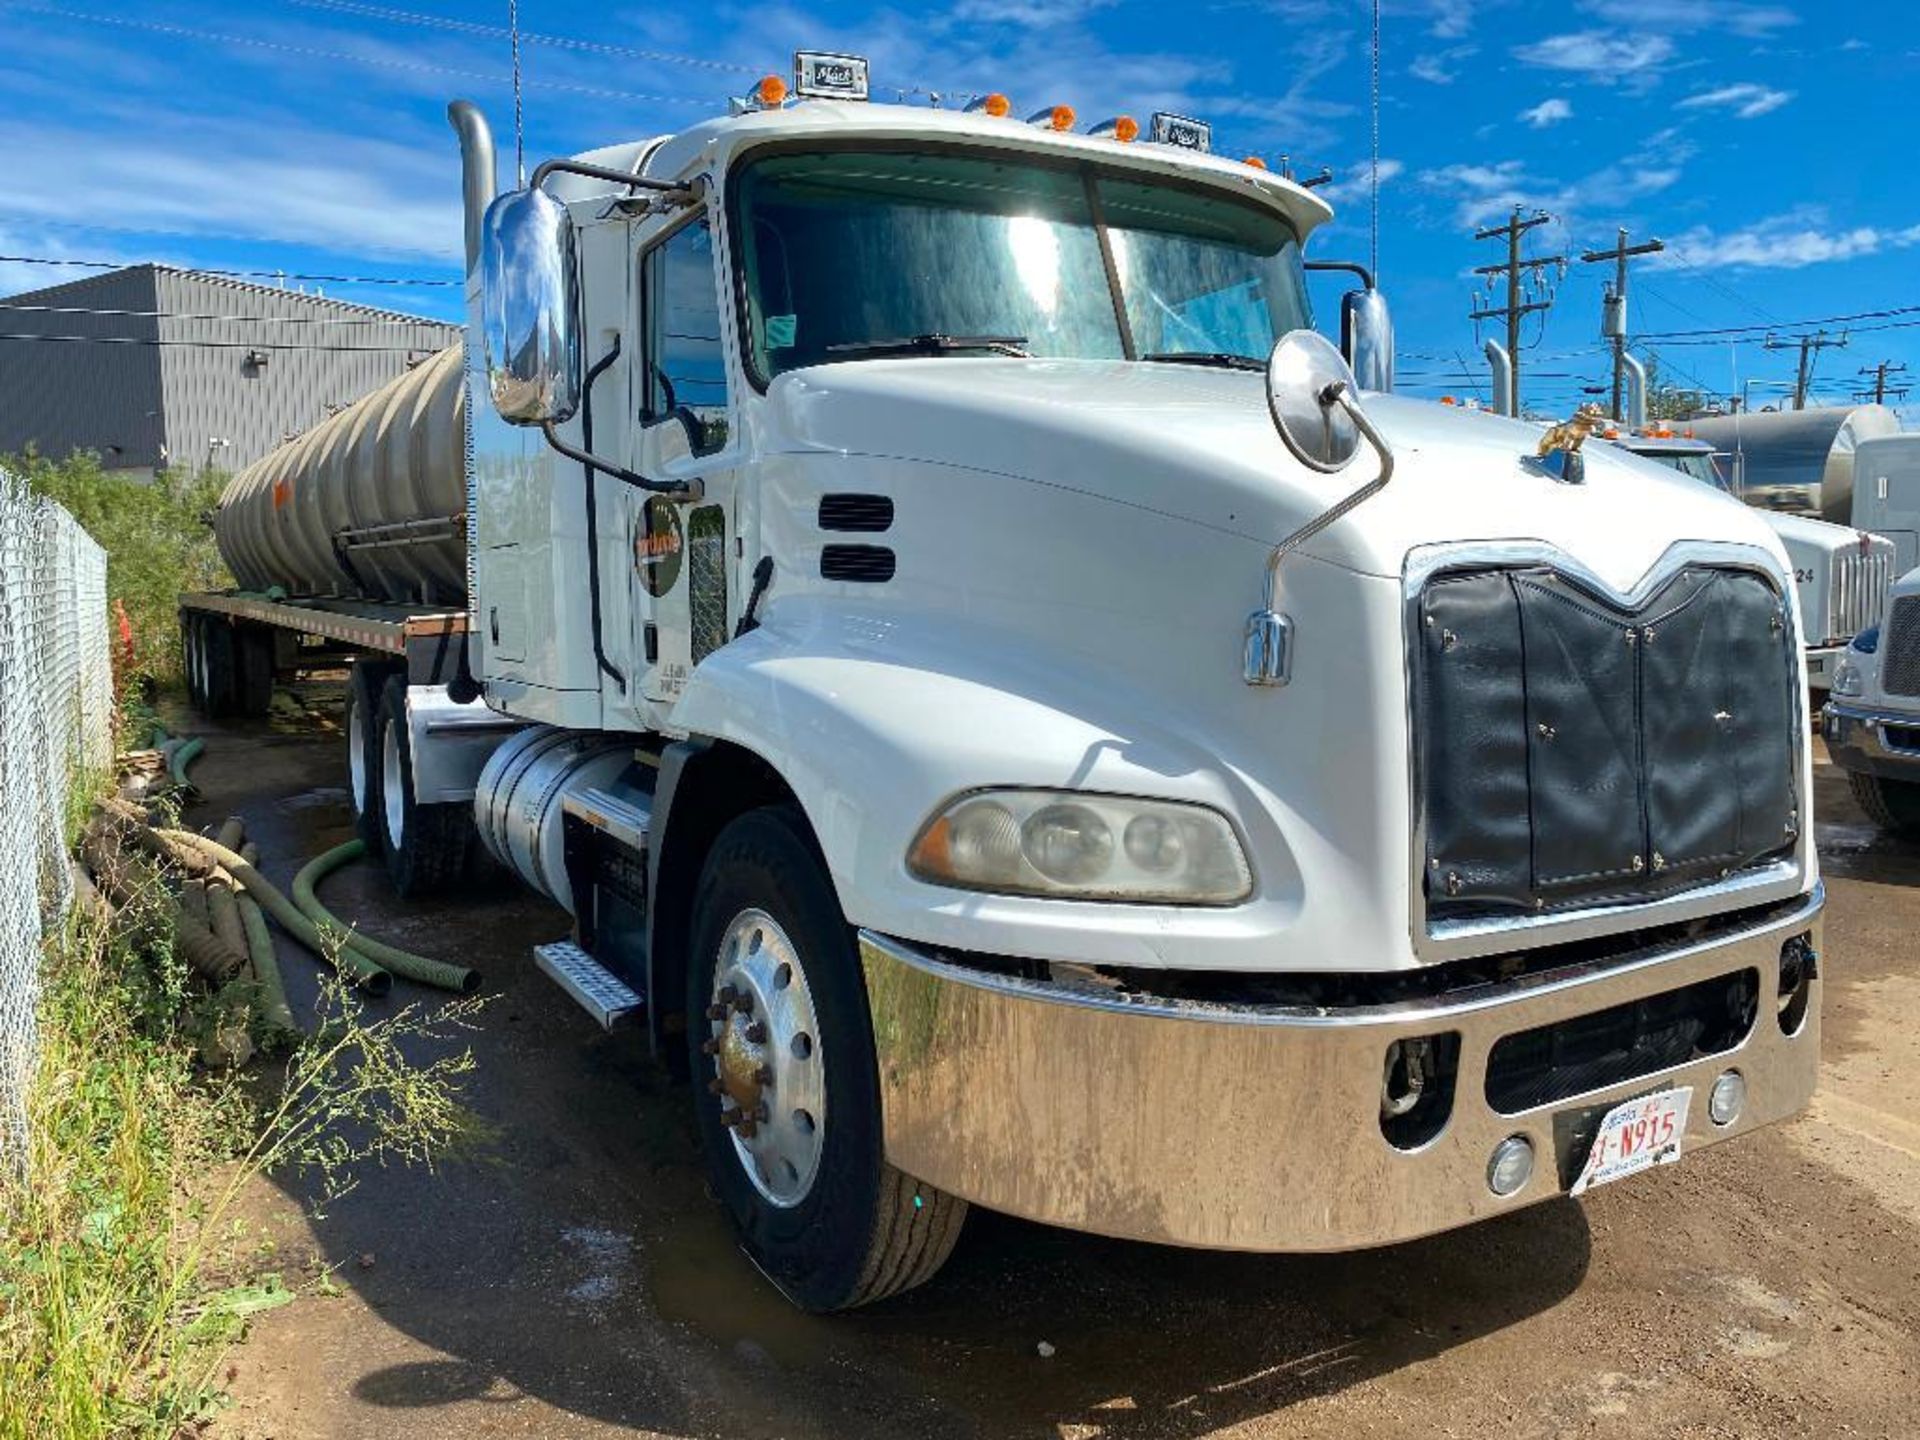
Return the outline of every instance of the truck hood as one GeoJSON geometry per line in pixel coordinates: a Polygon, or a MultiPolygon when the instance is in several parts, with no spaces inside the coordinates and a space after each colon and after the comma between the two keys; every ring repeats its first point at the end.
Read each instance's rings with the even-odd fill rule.
{"type": "Polygon", "coordinates": [[[1852,527],[1800,516],[1771,511],[1757,512],[1780,539],[1789,556],[1800,554],[1836,554],[1858,549],[1865,533],[1852,527]]]}
{"type": "MultiPolygon", "coordinates": [[[[1377,474],[1377,462],[1365,445],[1350,467],[1335,475],[1317,474],[1290,457],[1269,418],[1262,374],[1163,363],[996,358],[942,357],[841,363],[788,372],[770,385],[767,450],[859,455],[1015,476],[1270,544],[1377,474]]],[[[1755,546],[1782,559],[1772,529],[1750,508],[1675,472],[1602,444],[1587,448],[1586,484],[1563,485],[1528,463],[1542,434],[1540,426],[1387,394],[1368,394],[1362,403],[1397,455],[1395,478],[1386,489],[1302,548],[1303,552],[1366,574],[1399,575],[1409,549],[1426,543],[1524,539],[1546,542],[1577,556],[1606,583],[1626,591],[1678,540],[1721,540],[1755,546]]]]}

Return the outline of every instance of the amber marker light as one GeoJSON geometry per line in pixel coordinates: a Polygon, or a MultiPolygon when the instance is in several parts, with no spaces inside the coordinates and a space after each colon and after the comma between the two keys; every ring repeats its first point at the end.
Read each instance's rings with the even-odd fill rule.
{"type": "Polygon", "coordinates": [[[783,78],[775,74],[768,74],[757,83],[753,92],[756,102],[763,108],[777,108],[782,105],[787,96],[788,86],[783,78]]]}
{"type": "Polygon", "coordinates": [[[1255,155],[1245,157],[1243,163],[1249,167],[1264,170],[1269,168],[1267,163],[1262,157],[1255,155]]]}
{"type": "Polygon", "coordinates": [[[1062,104],[1042,110],[1029,117],[1030,123],[1058,132],[1067,132],[1072,130],[1077,118],[1076,113],[1072,107],[1062,104]]]}
{"type": "Polygon", "coordinates": [[[1123,115],[1116,118],[1113,124],[1113,137],[1121,143],[1131,143],[1136,140],[1140,132],[1139,122],[1130,116],[1123,115]]]}
{"type": "Polygon", "coordinates": [[[968,107],[994,118],[1005,118],[1011,112],[1011,103],[1009,97],[1003,93],[995,92],[986,95],[968,107]]]}

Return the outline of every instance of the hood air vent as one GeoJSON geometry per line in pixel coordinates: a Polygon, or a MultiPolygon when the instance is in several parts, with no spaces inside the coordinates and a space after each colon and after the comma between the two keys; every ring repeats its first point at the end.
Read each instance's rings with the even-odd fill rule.
{"type": "Polygon", "coordinates": [[[892,548],[860,544],[829,544],[822,551],[821,578],[834,581],[880,583],[891,580],[895,572],[896,557],[892,548]]]}
{"type": "Polygon", "coordinates": [[[822,495],[818,508],[818,525],[822,530],[838,532],[879,533],[889,530],[894,520],[894,502],[890,496],[854,493],[822,495]]]}

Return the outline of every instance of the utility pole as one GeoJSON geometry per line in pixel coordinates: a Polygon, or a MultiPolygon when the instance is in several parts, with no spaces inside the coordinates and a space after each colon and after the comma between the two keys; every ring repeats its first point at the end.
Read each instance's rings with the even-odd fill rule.
{"type": "Polygon", "coordinates": [[[1794,391],[1793,410],[1804,410],[1813,372],[1813,358],[1821,348],[1845,348],[1850,341],[1846,332],[1837,338],[1830,337],[1822,330],[1815,334],[1782,339],[1769,334],[1764,343],[1764,349],[1775,350],[1799,347],[1798,371],[1794,391]]]}
{"type": "Polygon", "coordinates": [[[1511,363],[1511,412],[1517,416],[1522,413],[1520,381],[1520,341],[1521,319],[1526,314],[1549,309],[1553,303],[1551,293],[1543,300],[1522,302],[1522,283],[1541,268],[1565,264],[1565,256],[1556,256],[1522,259],[1520,252],[1521,238],[1525,232],[1550,222],[1553,217],[1542,210],[1523,220],[1517,204],[1505,224],[1476,231],[1474,239],[1484,240],[1504,237],[1507,243],[1507,259],[1501,263],[1474,268],[1473,274],[1491,276],[1505,274],[1507,283],[1507,302],[1504,306],[1473,310],[1468,317],[1474,320],[1504,319],[1506,323],[1507,350],[1511,363]]]}
{"type": "Polygon", "coordinates": [[[1628,286],[1628,261],[1630,257],[1657,253],[1665,249],[1662,241],[1653,239],[1636,246],[1628,246],[1628,230],[1619,228],[1615,247],[1609,250],[1584,252],[1581,257],[1583,264],[1613,260],[1616,266],[1616,275],[1603,300],[1603,334],[1610,340],[1613,356],[1612,389],[1610,414],[1617,419],[1623,417],[1622,402],[1626,340],[1626,301],[1628,286]]]}
{"type": "MultiPolygon", "coordinates": [[[[1871,388],[1873,403],[1884,404],[1889,392],[1887,381],[1889,375],[1904,373],[1909,369],[1906,364],[1883,361],[1876,365],[1861,367],[1858,374],[1874,376],[1871,388]]],[[[1896,397],[1904,396],[1908,387],[1902,384],[1892,390],[1896,397]]]]}

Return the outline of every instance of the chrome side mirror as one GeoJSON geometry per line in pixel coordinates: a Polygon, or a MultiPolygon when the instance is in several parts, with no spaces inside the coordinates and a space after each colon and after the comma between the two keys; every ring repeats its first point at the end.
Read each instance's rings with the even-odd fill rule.
{"type": "Polygon", "coordinates": [[[1383,488],[1392,477],[1395,462],[1391,450],[1354,398],[1355,378],[1341,354],[1318,332],[1298,329],[1280,338],[1269,359],[1266,380],[1270,414],[1288,451],[1305,466],[1328,475],[1351,463],[1363,438],[1380,456],[1379,474],[1314,516],[1273,548],[1266,567],[1263,607],[1248,615],[1243,636],[1243,677],[1248,685],[1274,687],[1290,683],[1295,622],[1279,610],[1279,569],[1286,556],[1383,488]]]}
{"type": "Polygon", "coordinates": [[[1341,314],[1342,349],[1360,389],[1370,392],[1390,392],[1394,389],[1395,370],[1393,322],[1386,299],[1378,289],[1370,288],[1347,291],[1342,297],[1341,314]]]}
{"type": "Polygon", "coordinates": [[[489,398],[503,421],[520,426],[564,423],[576,413],[580,393],[580,357],[575,230],[566,207],[539,188],[504,192],[489,204],[482,223],[482,327],[489,398]]]}

